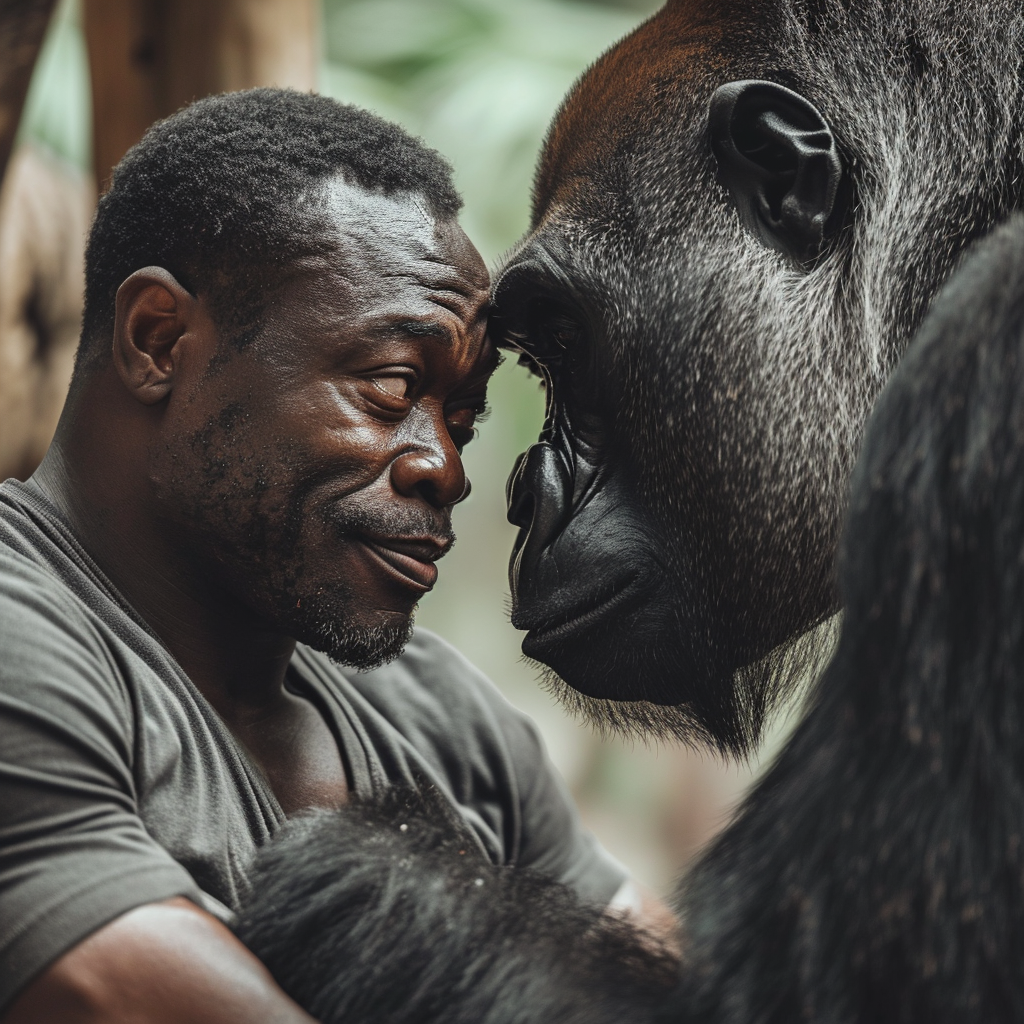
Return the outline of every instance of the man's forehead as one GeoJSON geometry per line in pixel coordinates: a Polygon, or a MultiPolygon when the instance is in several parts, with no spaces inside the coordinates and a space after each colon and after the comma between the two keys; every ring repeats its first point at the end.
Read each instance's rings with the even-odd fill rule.
{"type": "Polygon", "coordinates": [[[486,267],[477,251],[454,219],[438,219],[432,213],[424,197],[415,193],[379,194],[350,183],[338,176],[325,183],[323,192],[324,214],[323,228],[333,239],[338,255],[349,272],[375,271],[389,277],[414,277],[427,287],[457,286],[459,290],[485,290],[489,283],[486,267]]]}

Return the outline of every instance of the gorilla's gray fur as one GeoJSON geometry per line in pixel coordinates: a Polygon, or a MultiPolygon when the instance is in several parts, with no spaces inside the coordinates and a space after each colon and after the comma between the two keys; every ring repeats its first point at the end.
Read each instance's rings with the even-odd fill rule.
{"type": "MultiPolygon", "coordinates": [[[[1023,204],[1024,6],[1013,0],[761,1],[675,1],[593,66],[573,90],[552,127],[537,178],[532,232],[508,259],[496,292],[514,343],[547,357],[528,320],[533,288],[576,311],[583,326],[577,359],[590,361],[578,384],[556,373],[555,398],[569,420],[561,446],[572,449],[573,419],[599,421],[606,522],[609,534],[646,536],[661,575],[643,607],[599,623],[561,658],[552,644],[535,657],[552,661],[567,684],[613,701],[561,694],[593,721],[746,751],[757,741],[766,714],[821,655],[820,644],[795,641],[838,608],[833,563],[850,473],[869,410],[934,296],[967,245],[1023,204]],[[706,132],[709,97],[724,81],[767,78],[798,91],[819,109],[838,140],[848,177],[849,209],[829,249],[810,269],[792,263],[745,232],[717,175],[706,132]],[[613,509],[608,498],[617,485],[625,496],[613,509]]],[[[585,592],[595,568],[593,529],[576,505],[549,550],[572,549],[559,565],[567,588],[585,592]]],[[[517,624],[530,628],[565,619],[565,609],[520,603],[517,624]]]]}

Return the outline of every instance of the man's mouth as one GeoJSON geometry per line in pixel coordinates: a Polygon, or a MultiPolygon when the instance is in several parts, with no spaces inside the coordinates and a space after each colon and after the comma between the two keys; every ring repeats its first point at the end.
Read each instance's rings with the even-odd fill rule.
{"type": "Polygon", "coordinates": [[[438,576],[436,561],[445,554],[450,544],[429,538],[371,538],[363,535],[359,539],[373,556],[383,564],[391,574],[400,577],[400,582],[424,592],[431,590],[438,576]]]}

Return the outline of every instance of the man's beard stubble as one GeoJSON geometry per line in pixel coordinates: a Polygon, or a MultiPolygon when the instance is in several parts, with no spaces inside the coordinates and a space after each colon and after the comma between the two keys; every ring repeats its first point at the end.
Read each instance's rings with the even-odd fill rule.
{"type": "MultiPolygon", "coordinates": [[[[171,459],[174,469],[168,476],[179,503],[186,496],[188,535],[183,538],[182,553],[208,579],[211,565],[218,565],[228,574],[217,581],[283,633],[346,666],[367,670],[398,657],[413,634],[413,608],[405,617],[396,612],[369,615],[352,583],[332,571],[331,556],[315,548],[318,533],[330,546],[358,542],[359,536],[430,536],[449,548],[455,541],[449,509],[433,512],[426,507],[406,507],[381,501],[356,504],[360,492],[320,505],[314,497],[326,481],[320,476],[272,485],[275,473],[266,458],[240,458],[245,442],[230,429],[244,414],[242,407],[231,407],[190,438],[190,446],[199,463],[189,474],[171,459]],[[226,448],[234,452],[233,464],[227,469],[215,454],[226,448]],[[226,424],[226,411],[235,413],[226,424]]],[[[280,452],[276,466],[289,464],[288,452],[280,452]]]]}
{"type": "MultiPolygon", "coordinates": [[[[339,664],[361,670],[369,670],[391,661],[401,654],[413,634],[415,606],[405,617],[391,611],[383,621],[360,622],[360,596],[347,580],[335,579],[330,585],[310,588],[303,526],[309,522],[305,501],[291,505],[286,522],[285,535],[295,538],[288,563],[293,571],[286,572],[280,588],[272,595],[278,613],[277,620],[297,641],[323,653],[339,664]]],[[[444,542],[447,551],[456,542],[448,511],[431,514],[428,510],[384,505],[374,509],[359,505],[347,506],[342,501],[331,504],[324,526],[342,543],[357,543],[362,535],[391,537],[427,535],[444,542]]]]}
{"type": "Polygon", "coordinates": [[[389,662],[400,656],[413,634],[415,609],[406,618],[384,623],[357,625],[346,619],[346,606],[339,607],[334,595],[318,595],[302,601],[301,607],[292,608],[287,625],[288,631],[297,641],[323,653],[338,664],[361,670],[371,670],[389,662]]]}

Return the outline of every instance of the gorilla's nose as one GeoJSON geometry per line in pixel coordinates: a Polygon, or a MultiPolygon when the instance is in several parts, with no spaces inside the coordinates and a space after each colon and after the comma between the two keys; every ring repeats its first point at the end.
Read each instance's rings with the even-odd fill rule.
{"type": "Polygon", "coordinates": [[[563,459],[549,442],[539,442],[519,457],[512,471],[507,485],[508,521],[524,531],[523,543],[529,543],[531,548],[543,548],[555,538],[568,518],[572,489],[571,474],[563,459]]]}

